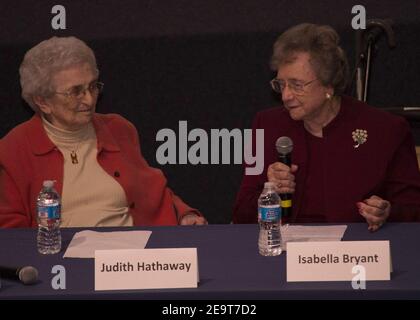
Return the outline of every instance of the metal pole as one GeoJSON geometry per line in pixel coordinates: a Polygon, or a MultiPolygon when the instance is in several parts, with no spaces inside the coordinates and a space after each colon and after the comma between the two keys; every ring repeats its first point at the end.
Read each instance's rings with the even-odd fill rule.
{"type": "Polygon", "coordinates": [[[364,87],[363,92],[363,102],[366,102],[367,100],[368,87],[369,75],[371,60],[371,54],[372,42],[369,41],[367,51],[367,57],[366,70],[364,87]]]}

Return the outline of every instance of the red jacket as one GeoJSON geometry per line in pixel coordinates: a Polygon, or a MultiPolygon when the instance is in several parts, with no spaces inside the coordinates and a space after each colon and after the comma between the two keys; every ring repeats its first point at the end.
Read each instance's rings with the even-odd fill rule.
{"type": "Polygon", "coordinates": [[[244,176],[235,204],[233,218],[234,223],[255,223],[257,219],[257,200],[267,179],[267,169],[270,164],[278,161],[275,143],[278,137],[289,136],[293,142],[292,163],[299,165],[295,174],[296,186],[292,199],[293,205],[293,214],[285,221],[294,222],[310,222],[302,216],[303,205],[310,210],[311,206],[306,195],[307,190],[322,188],[325,206],[322,216],[313,217],[311,222],[362,222],[366,220],[358,213],[356,203],[375,195],[391,202],[390,221],[420,221],[420,177],[412,135],[408,123],[403,119],[367,105],[349,97],[343,97],[339,114],[323,129],[323,166],[325,170],[323,176],[324,183],[308,187],[307,180],[310,157],[308,150],[308,137],[302,122],[291,119],[286,109],[279,107],[259,112],[254,120],[253,129],[264,129],[264,173],[256,176],[244,176]],[[358,148],[352,147],[355,143],[352,138],[352,133],[357,129],[367,130],[368,136],[367,141],[358,148]]]}
{"type": "MultiPolygon", "coordinates": [[[[176,225],[180,217],[189,212],[200,213],[187,205],[167,187],[167,181],[162,172],[148,165],[141,153],[137,130],[132,124],[117,114],[94,114],[93,123],[96,131],[98,152],[97,159],[102,168],[121,185],[125,192],[130,213],[133,217],[134,225],[176,225]]],[[[44,180],[56,180],[56,189],[61,195],[63,180],[63,156],[59,150],[48,137],[43,127],[41,118],[35,114],[31,119],[19,125],[8,133],[0,142],[0,227],[36,227],[36,199],[44,180]]]]}

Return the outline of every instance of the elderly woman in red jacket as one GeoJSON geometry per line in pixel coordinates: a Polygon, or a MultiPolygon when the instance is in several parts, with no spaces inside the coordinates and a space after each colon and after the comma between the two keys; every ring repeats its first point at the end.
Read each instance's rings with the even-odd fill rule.
{"type": "Polygon", "coordinates": [[[56,188],[62,198],[62,226],[71,227],[197,224],[205,224],[206,220],[198,211],[189,207],[167,187],[167,182],[161,171],[150,167],[142,156],[137,131],[130,122],[116,114],[95,114],[97,99],[104,85],[98,79],[99,73],[93,51],[82,41],[73,37],[54,37],[40,43],[27,52],[20,68],[20,78],[23,99],[35,110],[35,115],[28,121],[11,130],[0,142],[0,227],[27,227],[36,225],[36,199],[44,180],[56,180],[56,188]]]}
{"type": "Polygon", "coordinates": [[[368,222],[368,230],[375,231],[388,220],[405,221],[420,220],[420,174],[418,169],[413,141],[408,123],[402,119],[343,95],[348,76],[347,60],[343,51],[338,44],[339,37],[331,27],[306,23],[293,27],[280,36],[275,43],[271,65],[277,76],[271,81],[272,89],[281,95],[283,106],[261,111],[254,120],[253,129],[264,129],[264,153],[265,171],[259,176],[244,176],[235,205],[233,219],[235,223],[254,223],[257,219],[257,200],[265,181],[275,182],[279,194],[292,194],[292,214],[283,220],[290,222],[368,222]],[[287,135],[293,141],[292,164],[288,166],[278,161],[275,145],[277,138],[287,135]]]}

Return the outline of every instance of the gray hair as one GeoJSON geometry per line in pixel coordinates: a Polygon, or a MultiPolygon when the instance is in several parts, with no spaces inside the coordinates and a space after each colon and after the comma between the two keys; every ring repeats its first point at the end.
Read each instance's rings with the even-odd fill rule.
{"type": "Polygon", "coordinates": [[[52,78],[58,72],[71,67],[88,64],[96,76],[99,74],[94,53],[84,42],[74,37],[53,37],[41,42],[29,50],[25,55],[19,69],[20,77],[20,82],[22,90],[22,97],[31,107],[36,112],[40,112],[38,107],[33,100],[34,96],[49,97],[55,89],[52,86],[52,78]]]}
{"type": "Polygon", "coordinates": [[[347,59],[345,53],[339,45],[339,37],[336,31],[332,27],[325,25],[318,25],[307,23],[303,23],[289,29],[279,36],[273,47],[273,54],[270,63],[272,70],[277,71],[281,65],[293,62],[296,57],[296,53],[305,52],[310,54],[310,62],[319,81],[325,86],[330,86],[334,88],[334,95],[342,95],[347,85],[349,74],[349,69],[347,59]]]}

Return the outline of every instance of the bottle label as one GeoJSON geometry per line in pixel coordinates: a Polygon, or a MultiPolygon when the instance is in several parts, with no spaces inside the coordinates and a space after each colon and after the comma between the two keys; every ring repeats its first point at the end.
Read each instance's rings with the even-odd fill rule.
{"type": "Polygon", "coordinates": [[[258,211],[258,217],[260,221],[270,222],[279,221],[281,217],[281,209],[279,205],[269,205],[265,206],[259,206],[258,211]]]}
{"type": "Polygon", "coordinates": [[[61,205],[57,205],[53,206],[38,206],[38,217],[42,218],[55,219],[59,219],[60,217],[61,205]]]}

